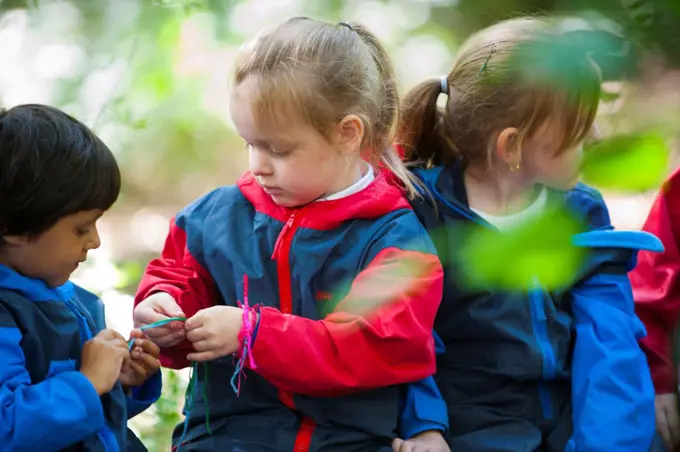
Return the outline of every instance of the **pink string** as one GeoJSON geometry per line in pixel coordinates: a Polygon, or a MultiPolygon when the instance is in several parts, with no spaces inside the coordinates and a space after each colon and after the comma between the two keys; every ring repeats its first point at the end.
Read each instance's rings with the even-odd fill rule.
{"type": "Polygon", "coordinates": [[[243,310],[243,317],[242,328],[239,334],[238,338],[242,345],[242,350],[237,354],[238,358],[235,371],[232,377],[231,382],[232,387],[238,396],[240,394],[241,380],[242,375],[246,379],[244,371],[244,360],[248,359],[250,369],[255,369],[256,367],[252,352],[252,338],[257,318],[257,307],[252,307],[249,305],[248,292],[248,277],[244,274],[244,302],[237,301],[238,306],[243,310]]]}
{"type": "Polygon", "coordinates": [[[254,308],[250,307],[248,296],[248,276],[244,275],[244,303],[238,303],[243,310],[243,326],[241,332],[239,333],[239,337],[244,347],[244,352],[249,360],[249,365],[251,369],[255,369],[256,367],[252,353],[252,337],[257,314],[254,308]]]}

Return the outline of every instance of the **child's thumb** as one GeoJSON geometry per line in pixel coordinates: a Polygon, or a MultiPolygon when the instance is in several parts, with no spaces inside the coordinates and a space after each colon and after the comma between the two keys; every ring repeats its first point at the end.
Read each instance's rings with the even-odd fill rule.
{"type": "Polygon", "coordinates": [[[181,317],[185,318],[186,316],[177,303],[173,300],[164,300],[164,303],[160,306],[163,313],[169,317],[181,317]]]}

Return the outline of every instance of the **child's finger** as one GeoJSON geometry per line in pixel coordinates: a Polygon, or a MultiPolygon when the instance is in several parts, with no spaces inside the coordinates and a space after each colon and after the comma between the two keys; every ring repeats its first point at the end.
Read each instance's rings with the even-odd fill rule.
{"type": "Polygon", "coordinates": [[[160,354],[160,348],[156,344],[149,340],[140,339],[135,342],[136,347],[138,347],[140,352],[150,355],[154,358],[158,358],[160,354]]]}
{"type": "Polygon", "coordinates": [[[130,370],[131,366],[131,360],[129,359],[124,359],[122,364],[121,367],[121,373],[126,373],[130,370]]]}
{"type": "Polygon", "coordinates": [[[190,330],[185,334],[188,340],[193,343],[201,341],[208,339],[210,335],[208,329],[199,327],[195,329],[190,330]]]}
{"type": "Polygon", "coordinates": [[[144,353],[136,352],[132,353],[133,362],[136,364],[142,365],[143,367],[154,372],[160,368],[160,363],[157,358],[151,355],[144,353]]]}
{"type": "Polygon", "coordinates": [[[157,312],[152,306],[148,305],[140,305],[135,309],[133,313],[134,321],[134,327],[140,327],[152,324],[166,319],[170,316],[157,312]]]}
{"type": "Polygon", "coordinates": [[[675,449],[680,443],[680,418],[678,410],[674,405],[666,410],[666,418],[670,435],[670,439],[673,446],[675,449]]]}
{"type": "Polygon", "coordinates": [[[657,420],[657,426],[660,434],[665,445],[668,450],[672,450],[673,446],[672,441],[672,437],[670,432],[670,428],[668,422],[665,412],[663,412],[657,420]]]}
{"type": "Polygon", "coordinates": [[[147,371],[144,365],[140,364],[138,361],[136,362],[133,360],[131,360],[129,365],[132,371],[137,375],[139,375],[146,376],[148,372],[147,371]]]}
{"type": "Polygon", "coordinates": [[[207,340],[202,340],[192,343],[193,347],[197,352],[201,352],[213,350],[215,347],[213,343],[209,340],[205,339],[207,340]]]}
{"type": "Polygon", "coordinates": [[[205,320],[204,316],[206,311],[200,311],[192,317],[186,320],[184,324],[187,331],[190,331],[199,328],[204,325],[205,320]]]}
{"type": "Polygon", "coordinates": [[[123,349],[127,351],[129,348],[128,341],[126,341],[122,336],[114,338],[110,342],[110,344],[117,348],[123,349]]]}
{"type": "Polygon", "coordinates": [[[172,328],[168,325],[162,327],[152,328],[142,331],[146,336],[153,339],[157,339],[164,338],[170,335],[176,334],[177,330],[172,328]]]}
{"type": "Polygon", "coordinates": [[[152,341],[161,348],[166,347],[170,347],[175,345],[181,342],[185,339],[185,332],[181,331],[171,332],[171,333],[156,337],[149,336],[148,340],[152,341]]]}
{"type": "Polygon", "coordinates": [[[139,328],[135,328],[130,331],[130,339],[135,339],[139,338],[140,339],[145,337],[146,336],[144,332],[140,329],[139,328]]]}

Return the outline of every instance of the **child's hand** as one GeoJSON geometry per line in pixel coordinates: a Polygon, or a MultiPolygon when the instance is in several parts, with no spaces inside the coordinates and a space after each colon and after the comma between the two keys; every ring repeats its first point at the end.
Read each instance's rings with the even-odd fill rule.
{"type": "Polygon", "coordinates": [[[118,379],[125,360],[129,358],[129,354],[127,342],[120,334],[113,330],[108,329],[102,331],[96,336],[84,344],[81,356],[81,366],[80,371],[92,384],[99,395],[107,394],[113,387],[118,379]]]}
{"type": "Polygon", "coordinates": [[[195,315],[186,321],[187,339],[192,342],[196,352],[190,354],[186,357],[192,361],[207,361],[232,354],[240,348],[239,334],[243,325],[243,309],[229,306],[214,306],[200,311],[195,315]]]}
{"type": "Polygon", "coordinates": [[[680,449],[680,419],[677,394],[673,393],[667,394],[660,394],[655,397],[655,404],[657,428],[666,447],[669,452],[680,449]]]}
{"type": "Polygon", "coordinates": [[[160,363],[158,359],[160,352],[159,347],[151,341],[145,338],[144,334],[139,330],[132,330],[131,335],[135,342],[130,352],[130,358],[124,366],[119,378],[119,382],[126,387],[132,387],[139,386],[160,370],[160,363]]]}
{"type": "Polygon", "coordinates": [[[426,431],[406,441],[398,438],[393,441],[392,447],[394,452],[451,452],[440,431],[426,431]]]}
{"type": "MultiPolygon", "coordinates": [[[[162,292],[157,292],[145,299],[136,306],[133,312],[133,318],[135,327],[137,328],[173,317],[185,317],[185,315],[175,300],[169,294],[162,292]]],[[[183,341],[185,337],[185,331],[183,322],[171,322],[166,325],[148,329],[145,332],[150,340],[161,347],[171,347],[183,341]]]]}

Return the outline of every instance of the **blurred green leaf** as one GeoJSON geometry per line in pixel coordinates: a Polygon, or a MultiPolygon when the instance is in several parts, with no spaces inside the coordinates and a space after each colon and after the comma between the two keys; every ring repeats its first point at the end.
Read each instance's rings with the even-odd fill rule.
{"type": "Polygon", "coordinates": [[[171,443],[172,433],[174,429],[182,420],[181,411],[183,407],[184,399],[184,393],[186,386],[175,371],[168,369],[163,369],[163,385],[161,397],[154,405],[154,412],[155,422],[152,427],[140,431],[140,439],[142,439],[149,451],[166,451],[171,449],[171,443]]]}
{"type": "MultiPolygon", "coordinates": [[[[603,74],[604,79],[618,79],[630,69],[632,57],[624,40],[610,31],[597,29],[584,19],[581,29],[576,29],[554,37],[548,37],[525,45],[519,46],[511,57],[510,64],[525,77],[530,81],[555,85],[569,89],[579,89],[581,84],[587,82],[588,78],[583,76],[593,71],[591,61],[595,61],[603,74]]],[[[555,26],[564,26],[557,23],[555,26]]],[[[489,72],[494,72],[492,67],[489,72]]]]}
{"type": "Polygon", "coordinates": [[[601,101],[604,102],[612,102],[617,100],[621,97],[619,92],[613,92],[602,90],[600,96],[601,101]]]}
{"type": "Polygon", "coordinates": [[[525,290],[531,286],[534,278],[538,279],[543,287],[551,290],[563,287],[573,282],[585,257],[583,250],[572,245],[572,235],[583,231],[583,225],[572,215],[564,210],[550,209],[548,213],[527,222],[510,231],[502,233],[494,229],[476,226],[461,237],[465,242],[454,259],[464,264],[459,266],[462,272],[457,278],[463,277],[471,288],[513,290],[525,290]]]}
{"type": "Polygon", "coordinates": [[[131,122],[131,126],[134,130],[138,130],[145,129],[148,127],[148,123],[147,119],[143,118],[139,119],[131,122]]]}
{"type": "Polygon", "coordinates": [[[652,132],[614,136],[596,143],[585,150],[582,168],[582,180],[587,183],[598,187],[628,191],[645,191],[657,188],[664,178],[667,170],[670,149],[666,141],[661,135],[652,132]]]}
{"type": "Polygon", "coordinates": [[[117,263],[116,266],[121,275],[119,282],[116,289],[121,290],[130,288],[134,289],[140,280],[146,267],[146,265],[140,261],[134,260],[129,261],[125,261],[117,263]]]}

